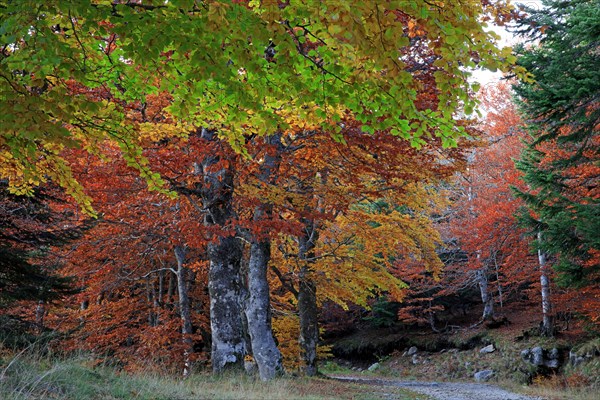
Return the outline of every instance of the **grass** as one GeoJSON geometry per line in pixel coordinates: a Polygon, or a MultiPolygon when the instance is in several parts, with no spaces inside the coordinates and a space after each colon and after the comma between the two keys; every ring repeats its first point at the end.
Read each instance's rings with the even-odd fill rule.
{"type": "Polygon", "coordinates": [[[150,372],[133,374],[121,373],[110,367],[92,367],[93,360],[83,356],[65,359],[38,356],[24,352],[17,354],[4,351],[0,357],[0,398],[8,400],[35,399],[170,399],[254,399],[293,400],[350,399],[376,400],[391,399],[423,399],[424,397],[401,388],[381,387],[316,378],[285,377],[269,382],[262,382],[246,375],[226,375],[215,377],[206,373],[198,373],[185,380],[150,372]]]}
{"type": "Polygon", "coordinates": [[[548,380],[537,382],[529,386],[519,385],[514,382],[508,381],[501,381],[497,384],[510,391],[551,400],[598,400],[598,392],[590,387],[585,386],[565,387],[563,383],[550,377],[548,380]]]}

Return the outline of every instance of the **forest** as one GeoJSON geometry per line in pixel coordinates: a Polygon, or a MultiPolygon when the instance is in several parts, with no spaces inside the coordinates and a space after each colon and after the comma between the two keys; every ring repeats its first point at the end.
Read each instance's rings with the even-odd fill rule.
{"type": "MultiPolygon", "coordinates": [[[[417,379],[472,380],[477,369],[489,368],[497,382],[511,381],[563,390],[600,389],[600,1],[596,0],[545,0],[516,5],[507,0],[298,1],[294,0],[0,0],[0,398],[188,398],[192,394],[71,395],[33,377],[29,390],[17,385],[16,360],[34,351],[36,369],[54,357],[85,357],[86,368],[109,368],[118,376],[136,377],[149,372],[183,381],[209,376],[263,382],[300,379],[309,387],[325,375],[380,374],[398,378],[394,365],[405,363],[404,369],[438,363],[451,369],[413,371],[417,379]],[[459,371],[439,360],[486,346],[517,357],[490,368],[485,359],[461,359],[459,371]],[[477,71],[497,71],[503,78],[483,84],[477,81],[477,71]],[[496,28],[504,28],[519,41],[513,47],[504,47],[496,28]],[[538,346],[545,357],[560,363],[528,361],[538,346]]],[[[340,392],[336,398],[364,398],[340,392]]]]}

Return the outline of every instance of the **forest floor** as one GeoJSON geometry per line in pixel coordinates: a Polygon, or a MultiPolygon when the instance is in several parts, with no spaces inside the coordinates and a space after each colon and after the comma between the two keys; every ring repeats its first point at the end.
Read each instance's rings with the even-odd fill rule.
{"type": "Polygon", "coordinates": [[[562,400],[597,400],[600,383],[600,337],[576,326],[561,332],[554,338],[541,338],[530,329],[536,318],[523,313],[507,316],[512,323],[492,329],[481,326],[471,329],[460,329],[445,334],[425,333],[424,329],[410,332],[401,327],[358,329],[334,342],[334,351],[342,349],[354,357],[339,358],[323,362],[320,369],[328,377],[312,378],[288,376],[269,382],[262,382],[254,377],[235,375],[215,377],[206,372],[198,371],[184,381],[175,376],[150,372],[122,373],[108,366],[98,366],[96,361],[84,355],[61,358],[48,353],[20,352],[0,347],[0,399],[187,399],[220,399],[319,400],[339,399],[384,400],[531,400],[535,399],[562,400]],[[521,359],[521,350],[538,346],[546,349],[557,348],[561,351],[563,366],[549,373],[538,374],[521,359]],[[494,370],[494,376],[486,383],[475,382],[474,373],[485,369],[494,370]],[[568,361],[569,351],[591,356],[577,366],[571,366],[568,361]],[[495,349],[489,353],[480,351],[489,344],[495,349]]]}
{"type": "MultiPolygon", "coordinates": [[[[412,381],[402,381],[386,379],[374,379],[346,376],[329,376],[334,379],[349,382],[366,384],[378,387],[404,388],[427,396],[436,400],[540,400],[544,398],[540,397],[534,397],[513,393],[499,387],[493,385],[476,383],[452,382],[434,382],[412,381]]],[[[391,392],[388,398],[393,399],[391,392]]]]}
{"type": "MultiPolygon", "coordinates": [[[[329,376],[356,382],[368,383],[383,386],[403,387],[439,400],[512,399],[597,400],[600,387],[600,337],[573,321],[568,330],[560,330],[554,338],[541,337],[535,333],[536,316],[518,309],[506,314],[509,323],[492,329],[483,325],[473,328],[464,328],[445,333],[425,333],[426,327],[414,332],[398,326],[366,329],[364,325],[348,335],[336,338],[331,344],[337,357],[323,365],[322,371],[329,376]],[[548,350],[555,348],[560,352],[561,368],[541,370],[523,360],[521,352],[538,346],[548,350]],[[484,370],[493,370],[493,376],[488,382],[476,382],[475,373],[484,370]],[[586,357],[585,361],[575,366],[570,363],[569,356],[570,351],[586,357]],[[493,352],[481,352],[488,345],[493,345],[493,352]]],[[[464,326],[470,326],[472,321],[465,321],[464,326]]]]}

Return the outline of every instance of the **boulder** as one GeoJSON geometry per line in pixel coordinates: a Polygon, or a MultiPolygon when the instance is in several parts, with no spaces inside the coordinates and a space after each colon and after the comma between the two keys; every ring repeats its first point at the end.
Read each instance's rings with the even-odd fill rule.
{"type": "Polygon", "coordinates": [[[530,358],[530,363],[534,364],[532,365],[540,366],[544,364],[544,349],[538,346],[531,349],[530,358]]]}
{"type": "Polygon", "coordinates": [[[376,362],[377,363],[372,364],[369,368],[368,366],[368,371],[372,372],[380,368],[380,364],[376,362]]]}
{"type": "Polygon", "coordinates": [[[419,364],[419,359],[417,354],[413,354],[412,358],[412,362],[414,366],[415,365],[419,364]]]}
{"type": "Polygon", "coordinates": [[[557,348],[553,348],[548,352],[546,357],[545,364],[543,364],[549,368],[556,369],[560,367],[560,354],[558,349],[557,348]]]}
{"type": "Polygon", "coordinates": [[[495,374],[496,373],[492,370],[481,370],[483,371],[479,371],[474,374],[474,377],[477,382],[483,382],[487,381],[492,378],[495,374]]]}
{"type": "Polygon", "coordinates": [[[570,365],[575,367],[592,358],[593,356],[594,355],[590,354],[581,355],[576,352],[570,349],[569,354],[569,363],[570,365]]]}
{"type": "Polygon", "coordinates": [[[559,368],[561,364],[560,353],[558,349],[554,348],[550,350],[546,350],[539,346],[529,349],[524,349],[521,353],[521,358],[525,361],[539,368],[543,367],[551,369],[555,369],[559,368]]]}
{"type": "Polygon", "coordinates": [[[411,347],[410,347],[406,353],[407,356],[412,356],[416,354],[418,350],[417,347],[413,346],[411,347]]]}
{"type": "Polygon", "coordinates": [[[496,350],[493,344],[490,344],[490,345],[483,347],[480,351],[480,353],[485,354],[492,353],[496,350]]]}

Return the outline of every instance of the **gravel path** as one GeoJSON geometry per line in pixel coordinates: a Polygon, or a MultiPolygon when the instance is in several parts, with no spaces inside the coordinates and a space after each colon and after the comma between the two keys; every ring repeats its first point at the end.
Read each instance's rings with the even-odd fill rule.
{"type": "Polygon", "coordinates": [[[526,396],[512,393],[498,387],[489,384],[469,383],[433,382],[409,381],[402,381],[339,376],[329,376],[334,379],[345,381],[382,386],[392,386],[405,388],[412,391],[429,396],[436,400],[543,400],[542,398],[526,396]]]}

